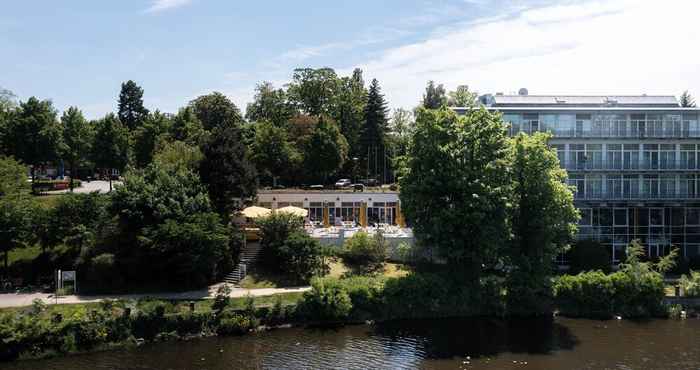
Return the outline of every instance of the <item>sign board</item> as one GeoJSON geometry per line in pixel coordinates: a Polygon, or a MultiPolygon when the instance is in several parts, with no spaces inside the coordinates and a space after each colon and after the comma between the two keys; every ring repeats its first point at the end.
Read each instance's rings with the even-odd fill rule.
{"type": "Polygon", "coordinates": [[[61,271],[61,280],[65,282],[66,281],[75,281],[76,279],[76,271],[61,271]]]}

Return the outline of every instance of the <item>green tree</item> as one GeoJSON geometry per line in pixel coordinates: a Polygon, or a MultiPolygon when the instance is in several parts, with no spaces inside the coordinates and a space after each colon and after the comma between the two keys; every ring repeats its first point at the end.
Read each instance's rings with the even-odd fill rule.
{"type": "Polygon", "coordinates": [[[580,240],[573,244],[568,254],[570,263],[567,273],[571,275],[577,274],[581,272],[599,270],[605,273],[610,273],[612,266],[612,261],[609,246],[603,246],[600,242],[592,240],[580,240]]]}
{"type": "Polygon", "coordinates": [[[134,130],[141,126],[148,115],[148,111],[143,104],[143,89],[130,79],[129,81],[122,83],[118,101],[118,116],[120,121],[130,130],[134,130]]]}
{"type": "Polygon", "coordinates": [[[204,129],[202,124],[197,117],[193,108],[188,106],[180,109],[176,115],[172,119],[172,123],[170,127],[170,139],[172,140],[185,142],[190,145],[199,145],[204,141],[208,132],[204,129]]]}
{"type": "Polygon", "coordinates": [[[469,90],[468,85],[459,85],[456,90],[448,92],[448,98],[447,102],[448,106],[453,107],[470,107],[475,105],[478,97],[476,93],[469,90]]]}
{"type": "Polygon", "coordinates": [[[377,80],[373,79],[370,85],[367,101],[364,112],[364,123],[361,134],[361,150],[360,154],[361,162],[366,165],[367,175],[373,178],[379,178],[379,174],[386,174],[386,138],[388,122],[387,114],[388,110],[381,89],[377,80]]]}
{"type": "Polygon", "coordinates": [[[56,160],[58,156],[58,152],[61,147],[61,128],[57,119],[57,113],[49,100],[41,101],[32,96],[28,101],[21,103],[17,113],[7,127],[7,140],[6,144],[10,146],[10,153],[23,162],[31,166],[31,175],[34,180],[36,167],[40,164],[56,160]]]}
{"type": "Polygon", "coordinates": [[[239,110],[232,101],[220,92],[214,92],[207,95],[202,95],[190,102],[190,106],[201,123],[204,129],[211,131],[215,128],[224,126],[228,127],[239,126],[243,119],[239,110]]]}
{"type": "Polygon", "coordinates": [[[511,273],[508,280],[509,286],[508,300],[512,313],[516,308],[523,313],[547,313],[551,302],[551,289],[552,261],[572,241],[577,229],[578,213],[574,205],[572,188],[566,184],[567,173],[560,166],[556,151],[548,146],[549,134],[537,133],[531,136],[522,133],[511,140],[512,175],[510,195],[511,211],[510,222],[513,237],[509,255],[512,265],[517,266],[511,273]]]}
{"type": "Polygon", "coordinates": [[[196,172],[203,157],[203,155],[199,147],[190,145],[181,141],[176,141],[172,142],[167,142],[158,148],[153,159],[153,163],[162,168],[178,170],[190,170],[196,172]]]}
{"type": "Polygon", "coordinates": [[[321,68],[317,69],[309,68],[294,69],[292,80],[288,87],[288,93],[290,101],[294,102],[303,112],[313,116],[318,116],[322,114],[331,114],[334,110],[335,97],[337,96],[339,85],[339,80],[334,70],[330,68],[321,68]]]}
{"type": "Polygon", "coordinates": [[[696,104],[694,98],[690,95],[688,91],[686,90],[681,94],[680,101],[680,106],[683,107],[688,107],[692,108],[696,106],[696,104]]]}
{"type": "Polygon", "coordinates": [[[10,122],[12,122],[17,109],[16,95],[9,90],[4,89],[0,87],[0,155],[8,155],[12,154],[11,147],[12,140],[9,136],[10,122]]]}
{"type": "Polygon", "coordinates": [[[346,140],[342,135],[336,124],[331,120],[325,117],[320,117],[318,123],[315,128],[306,145],[304,157],[305,168],[311,175],[314,180],[326,182],[328,177],[333,174],[341,168],[347,159],[348,149],[348,145],[346,140]]]}
{"type": "Polygon", "coordinates": [[[204,158],[199,165],[199,173],[203,182],[207,185],[212,203],[223,219],[227,221],[233,211],[237,209],[240,203],[236,200],[244,200],[256,195],[258,185],[256,168],[249,161],[246,147],[242,141],[241,133],[238,128],[230,126],[222,126],[213,131],[211,137],[202,147],[204,158]]]}
{"type": "Polygon", "coordinates": [[[410,138],[415,125],[412,112],[402,108],[398,108],[394,110],[390,123],[387,138],[387,146],[391,148],[391,151],[395,159],[406,154],[408,149],[410,138]]]}
{"type": "Polygon", "coordinates": [[[416,237],[425,245],[435,246],[456,276],[461,276],[466,283],[477,284],[484,264],[494,263],[508,239],[509,231],[507,224],[508,167],[508,142],[504,126],[498,114],[489,112],[484,109],[469,111],[465,116],[458,116],[449,109],[430,110],[418,108],[415,131],[402,170],[400,200],[407,220],[412,224],[416,237]]]}
{"type": "Polygon", "coordinates": [[[285,89],[275,89],[272,83],[268,82],[262,82],[256,86],[256,92],[253,102],[248,104],[246,111],[246,117],[250,122],[268,121],[279,127],[284,127],[287,123],[289,119],[297,113],[293,104],[288,101],[285,89]]]}
{"type": "Polygon", "coordinates": [[[105,170],[110,170],[109,177],[110,193],[112,189],[112,181],[111,170],[115,169],[121,172],[127,166],[129,155],[129,137],[127,129],[114,114],[110,113],[95,123],[96,130],[92,147],[92,160],[97,168],[105,170]]]}
{"type": "Polygon", "coordinates": [[[338,123],[341,132],[348,142],[351,157],[358,157],[363,153],[360,144],[360,137],[365,117],[365,107],[367,103],[367,98],[368,92],[365,87],[361,69],[355,69],[350,77],[342,77],[339,81],[339,89],[336,100],[335,109],[332,116],[338,123]]]}
{"type": "Polygon", "coordinates": [[[28,194],[23,192],[17,193],[8,193],[0,197],[0,251],[4,253],[4,257],[5,277],[8,273],[9,257],[9,252],[16,249],[25,247],[30,244],[33,238],[32,227],[32,219],[34,204],[32,200],[28,194]]]}
{"type": "Polygon", "coordinates": [[[29,189],[29,184],[26,177],[26,166],[11,157],[0,156],[0,197],[8,195],[22,193],[29,189]]]}
{"type": "Polygon", "coordinates": [[[62,132],[62,141],[63,143],[61,153],[62,158],[67,161],[71,172],[70,181],[70,191],[72,192],[74,188],[74,179],[77,175],[78,171],[78,166],[84,163],[89,157],[94,134],[93,129],[89,122],[85,119],[81,111],[76,107],[71,107],[64,112],[61,118],[62,132]]]}
{"type": "Polygon", "coordinates": [[[300,170],[301,155],[291,143],[288,139],[286,130],[276,126],[268,122],[259,122],[255,131],[255,138],[251,146],[251,158],[261,176],[273,179],[273,185],[276,185],[277,178],[295,174],[300,170]]]}
{"type": "Polygon", "coordinates": [[[446,92],[442,84],[435,85],[434,81],[430,80],[427,85],[425,94],[423,96],[422,104],[424,108],[429,109],[437,109],[447,104],[446,92]]]}
{"type": "Polygon", "coordinates": [[[157,111],[148,115],[144,120],[143,124],[137,128],[133,134],[133,142],[132,151],[136,167],[142,168],[150,164],[152,160],[158,145],[161,141],[165,140],[171,124],[170,119],[166,115],[157,111]]]}

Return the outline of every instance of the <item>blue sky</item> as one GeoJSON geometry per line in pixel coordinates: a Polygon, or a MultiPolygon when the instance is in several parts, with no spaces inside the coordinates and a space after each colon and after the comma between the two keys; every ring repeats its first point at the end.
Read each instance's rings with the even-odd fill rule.
{"type": "Polygon", "coordinates": [[[12,90],[23,100],[32,95],[52,99],[59,110],[75,104],[93,119],[115,109],[120,83],[131,78],[144,87],[146,106],[172,112],[196,96],[215,90],[229,95],[242,109],[251,98],[255,84],[266,79],[280,86],[288,81],[294,67],[333,67],[342,75],[357,67],[363,68],[366,80],[378,78],[392,107],[410,108],[417,104],[426,81],[433,79],[451,88],[464,83],[481,92],[511,92],[526,86],[533,93],[602,94],[678,94],[686,89],[700,93],[699,60],[700,27],[696,25],[700,2],[692,0],[646,1],[641,0],[575,1],[449,0],[253,1],[194,0],[50,1],[4,1],[0,15],[0,87],[12,90]]]}

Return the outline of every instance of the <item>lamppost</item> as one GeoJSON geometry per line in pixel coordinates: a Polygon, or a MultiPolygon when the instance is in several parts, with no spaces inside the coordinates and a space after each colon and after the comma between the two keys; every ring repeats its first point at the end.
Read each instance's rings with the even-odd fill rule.
{"type": "Polygon", "coordinates": [[[359,158],[358,157],[354,157],[352,158],[353,162],[353,184],[357,183],[356,182],[357,168],[359,158]]]}

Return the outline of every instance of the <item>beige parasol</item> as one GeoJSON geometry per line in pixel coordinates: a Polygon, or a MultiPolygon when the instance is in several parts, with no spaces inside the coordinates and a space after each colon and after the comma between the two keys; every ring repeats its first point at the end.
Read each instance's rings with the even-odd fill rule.
{"type": "Polygon", "coordinates": [[[287,207],[283,207],[276,210],[277,212],[281,212],[288,213],[302,217],[307,217],[309,212],[306,209],[298,207],[292,206],[285,206],[287,207]]]}
{"type": "Polygon", "coordinates": [[[271,212],[271,210],[267,208],[256,206],[251,206],[242,210],[241,212],[245,217],[250,218],[254,218],[263,217],[269,215],[271,212]]]}

